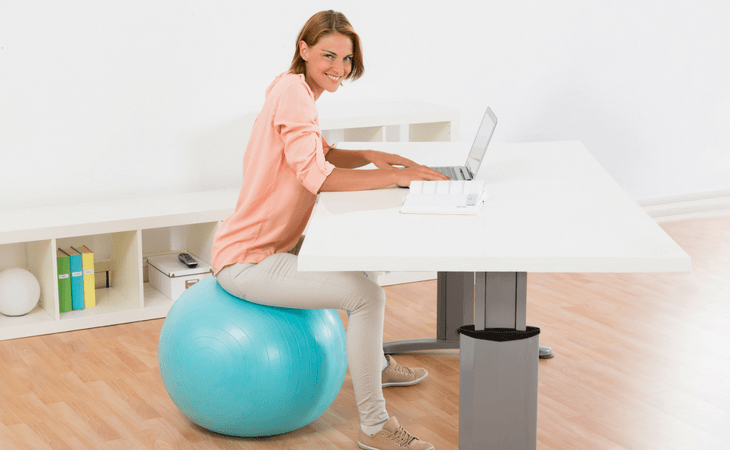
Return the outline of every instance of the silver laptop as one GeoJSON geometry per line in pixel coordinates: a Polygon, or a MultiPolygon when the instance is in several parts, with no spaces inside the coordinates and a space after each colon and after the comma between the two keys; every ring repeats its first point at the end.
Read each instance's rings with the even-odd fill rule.
{"type": "Polygon", "coordinates": [[[464,166],[442,167],[431,167],[454,180],[473,180],[477,173],[487,149],[487,148],[497,124],[497,117],[488,106],[471,148],[464,166]]]}

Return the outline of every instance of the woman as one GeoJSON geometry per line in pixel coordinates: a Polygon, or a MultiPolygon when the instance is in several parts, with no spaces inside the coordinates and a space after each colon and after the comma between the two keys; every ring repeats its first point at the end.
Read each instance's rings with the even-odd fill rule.
{"type": "Polygon", "coordinates": [[[375,151],[348,151],[330,147],[322,137],[315,102],[324,91],[335,92],[344,80],[360,78],[364,69],[359,37],[343,14],[332,11],[323,11],[312,16],[300,32],[290,70],[278,76],[267,89],[265,103],[255,122],[244,158],[242,187],[234,213],[223,222],[216,234],[213,247],[213,264],[219,284],[232,295],[255,303],[290,308],[343,309],[348,311],[347,356],[361,422],[358,443],[361,448],[382,450],[399,449],[428,450],[434,447],[410,435],[386,411],[381,387],[418,384],[428,375],[424,369],[413,369],[397,365],[394,360],[383,356],[382,341],[385,294],[381,287],[362,273],[346,272],[297,272],[297,252],[318,192],[373,189],[393,185],[409,186],[411,181],[448,179],[444,175],[399,156],[375,151]],[[378,169],[362,171],[350,170],[372,162],[378,169]]]}

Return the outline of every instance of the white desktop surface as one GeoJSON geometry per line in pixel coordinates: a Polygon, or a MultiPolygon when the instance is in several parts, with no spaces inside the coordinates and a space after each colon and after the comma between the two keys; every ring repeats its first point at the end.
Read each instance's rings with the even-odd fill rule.
{"type": "MultiPolygon", "coordinates": [[[[321,193],[308,227],[305,241],[300,252],[298,266],[302,271],[346,271],[555,272],[676,272],[691,270],[691,259],[615,182],[579,141],[536,143],[491,143],[476,179],[484,179],[489,195],[479,216],[413,215],[400,214],[399,209],[408,190],[396,187],[370,191],[321,193]]],[[[462,165],[471,143],[394,143],[370,142],[366,143],[342,143],[340,147],[348,149],[373,149],[399,154],[425,165],[462,165]]]]}

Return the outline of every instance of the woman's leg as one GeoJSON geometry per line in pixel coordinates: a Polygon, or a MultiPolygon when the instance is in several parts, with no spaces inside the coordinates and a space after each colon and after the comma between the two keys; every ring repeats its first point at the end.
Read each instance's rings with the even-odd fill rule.
{"type": "Polygon", "coordinates": [[[388,417],[382,392],[382,345],[385,293],[377,283],[356,272],[298,272],[297,267],[297,256],[287,253],[273,254],[258,264],[238,264],[222,269],[217,276],[220,286],[233,295],[254,303],[281,307],[305,309],[341,309],[350,311],[347,330],[347,359],[362,425],[374,426],[387,421],[388,417]]]}

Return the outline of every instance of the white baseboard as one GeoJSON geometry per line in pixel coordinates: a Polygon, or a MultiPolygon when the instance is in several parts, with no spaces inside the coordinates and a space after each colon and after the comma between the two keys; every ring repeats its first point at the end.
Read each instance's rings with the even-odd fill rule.
{"type": "MultiPolygon", "coordinates": [[[[723,215],[730,215],[730,190],[724,190],[694,194],[675,196],[639,201],[638,203],[650,217],[654,218],[658,222],[680,220],[699,217],[723,215]]],[[[378,283],[382,286],[415,282],[436,279],[436,272],[378,272],[378,283]]]]}

